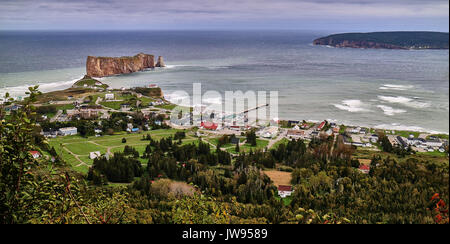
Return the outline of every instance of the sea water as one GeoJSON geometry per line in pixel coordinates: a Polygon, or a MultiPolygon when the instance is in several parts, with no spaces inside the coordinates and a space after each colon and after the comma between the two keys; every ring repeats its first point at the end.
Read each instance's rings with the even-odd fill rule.
{"type": "MultiPolygon", "coordinates": [[[[169,98],[172,91],[183,90],[192,94],[192,83],[202,83],[202,91],[279,91],[279,115],[280,119],[321,121],[325,119],[341,123],[399,130],[416,130],[449,133],[449,50],[398,50],[335,48],[311,45],[314,39],[332,33],[328,32],[298,31],[149,31],[71,32],[31,32],[0,32],[0,95],[8,92],[14,96],[22,96],[29,86],[38,84],[43,92],[67,88],[86,73],[85,64],[87,55],[102,56],[130,56],[142,52],[164,57],[167,67],[129,74],[102,78],[101,81],[115,88],[142,86],[150,84],[158,84],[169,98]]],[[[206,102],[219,103],[221,98],[205,98],[206,102]]]]}

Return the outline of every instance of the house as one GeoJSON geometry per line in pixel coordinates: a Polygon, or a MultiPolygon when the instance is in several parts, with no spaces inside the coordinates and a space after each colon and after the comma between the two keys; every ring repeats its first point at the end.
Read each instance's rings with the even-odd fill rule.
{"type": "Polygon", "coordinates": [[[413,145],[417,146],[423,144],[427,143],[426,142],[426,140],[422,138],[414,138],[414,136],[409,136],[407,140],[406,141],[407,144],[409,145],[413,145]]]}
{"type": "Polygon", "coordinates": [[[77,133],[77,128],[75,127],[66,127],[64,128],[60,128],[58,132],[59,132],[59,134],[63,136],[72,135],[76,135],[77,133]]]}
{"type": "Polygon", "coordinates": [[[368,165],[360,165],[358,169],[359,171],[365,174],[368,174],[370,171],[370,166],[368,165]]]}
{"type": "Polygon", "coordinates": [[[87,119],[94,118],[98,117],[98,111],[93,109],[81,109],[80,112],[80,117],[84,119],[87,119]]]}
{"type": "Polygon", "coordinates": [[[301,122],[299,121],[289,120],[288,123],[289,126],[296,125],[297,125],[301,122]]]}
{"type": "Polygon", "coordinates": [[[406,149],[407,147],[408,149],[408,142],[407,144],[403,137],[399,136],[396,137],[396,138],[398,142],[398,144],[402,147],[406,149]]]}
{"type": "Polygon", "coordinates": [[[271,126],[266,128],[259,134],[263,137],[266,138],[272,138],[276,136],[278,132],[278,127],[274,126],[271,126]]]}
{"type": "Polygon", "coordinates": [[[36,159],[40,157],[42,155],[37,151],[29,151],[29,152],[32,156],[35,160],[36,159]]]}
{"type": "Polygon", "coordinates": [[[437,138],[432,139],[426,140],[425,144],[430,147],[440,147],[444,144],[437,138]]]}
{"type": "Polygon", "coordinates": [[[300,130],[300,127],[297,125],[296,125],[291,129],[294,130],[300,130]]]}
{"type": "Polygon", "coordinates": [[[291,195],[293,191],[292,186],[288,185],[279,185],[278,188],[278,195],[282,198],[284,198],[288,196],[292,196],[291,195]]]}
{"type": "Polygon", "coordinates": [[[218,124],[212,122],[206,121],[208,122],[203,122],[201,123],[201,127],[205,128],[203,129],[212,130],[216,130],[218,126],[218,124]]]}
{"type": "Polygon", "coordinates": [[[129,110],[130,109],[130,105],[128,104],[120,104],[120,110],[125,111],[129,110]]]}
{"type": "Polygon", "coordinates": [[[377,143],[379,139],[378,135],[374,134],[373,134],[369,137],[371,142],[373,143],[377,143]]]}
{"type": "Polygon", "coordinates": [[[311,132],[310,136],[311,134],[311,137],[318,137],[319,136],[319,132],[318,131],[315,131],[311,132]]]}
{"type": "Polygon", "coordinates": [[[334,134],[339,134],[339,132],[340,128],[338,127],[333,127],[332,130],[334,134]]]}
{"type": "Polygon", "coordinates": [[[360,133],[361,129],[360,127],[355,127],[357,128],[350,128],[350,133],[356,134],[360,133]]]}
{"type": "Polygon", "coordinates": [[[90,152],[89,157],[90,159],[94,159],[101,156],[101,153],[98,151],[94,151],[96,152],[90,152]]]}
{"type": "Polygon", "coordinates": [[[114,100],[114,94],[112,93],[109,93],[105,94],[105,100],[114,100]]]}
{"type": "Polygon", "coordinates": [[[365,128],[361,128],[359,132],[359,134],[365,134],[369,131],[365,128]]]}
{"type": "Polygon", "coordinates": [[[287,135],[288,138],[295,139],[299,139],[304,137],[305,133],[305,131],[297,130],[288,130],[287,135]]]}
{"type": "Polygon", "coordinates": [[[326,123],[324,120],[323,123],[322,121],[320,125],[319,123],[319,126],[317,128],[318,131],[322,130],[326,124],[326,123]]]}
{"type": "Polygon", "coordinates": [[[304,123],[299,127],[302,129],[308,129],[309,127],[310,126],[306,123],[304,123]]]}

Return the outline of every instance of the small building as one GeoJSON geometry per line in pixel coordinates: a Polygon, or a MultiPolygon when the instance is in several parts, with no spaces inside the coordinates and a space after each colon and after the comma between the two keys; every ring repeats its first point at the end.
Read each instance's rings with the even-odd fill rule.
{"type": "Polygon", "coordinates": [[[105,100],[114,100],[114,96],[115,98],[114,93],[108,93],[106,94],[105,95],[105,100]]]}
{"type": "Polygon", "coordinates": [[[96,152],[90,152],[89,157],[90,159],[94,159],[101,156],[101,153],[98,151],[94,151],[96,152]]]}
{"type": "Polygon", "coordinates": [[[361,128],[359,132],[359,134],[365,134],[369,131],[365,128],[361,128]]]}
{"type": "Polygon", "coordinates": [[[271,138],[275,137],[278,133],[278,127],[275,126],[271,126],[266,128],[262,131],[261,131],[260,135],[265,138],[271,138]]]}
{"type": "Polygon", "coordinates": [[[326,122],[324,121],[322,122],[321,122],[317,128],[318,131],[322,130],[326,124],[326,122]]]}
{"type": "Polygon", "coordinates": [[[306,131],[296,130],[288,130],[287,135],[287,137],[293,139],[297,139],[304,138],[305,132],[306,131]]]}
{"type": "Polygon", "coordinates": [[[77,128],[75,127],[66,127],[64,128],[60,128],[58,132],[59,132],[59,134],[63,136],[72,135],[76,135],[77,133],[77,128]]]}
{"type": "Polygon", "coordinates": [[[368,174],[370,171],[370,167],[369,165],[365,165],[363,164],[359,166],[358,170],[363,173],[366,174],[368,174]]]}
{"type": "Polygon", "coordinates": [[[378,135],[374,134],[373,134],[368,138],[370,138],[370,142],[375,143],[377,143],[379,139],[378,135]]]}
{"type": "Polygon", "coordinates": [[[310,127],[309,124],[305,123],[304,123],[299,127],[302,129],[308,129],[310,127]]]}
{"type": "Polygon", "coordinates": [[[120,108],[122,111],[126,111],[130,109],[130,105],[128,104],[120,104],[120,108]]]}
{"type": "Polygon", "coordinates": [[[218,126],[218,124],[212,122],[206,121],[208,122],[203,122],[201,123],[201,127],[205,128],[203,129],[212,130],[216,130],[218,126]]]}
{"type": "Polygon", "coordinates": [[[36,159],[40,157],[42,155],[37,151],[29,151],[29,152],[32,156],[35,160],[36,159]]]}
{"type": "Polygon", "coordinates": [[[288,185],[279,185],[278,188],[278,195],[282,198],[284,198],[288,196],[292,196],[291,195],[293,191],[292,186],[288,185]]]}
{"type": "Polygon", "coordinates": [[[402,147],[406,149],[407,147],[408,149],[408,143],[406,143],[406,141],[402,138],[404,137],[398,136],[396,138],[398,142],[398,144],[402,147]]]}
{"type": "Polygon", "coordinates": [[[432,139],[426,140],[425,144],[430,147],[441,147],[443,145],[443,141],[442,143],[438,138],[436,138],[432,139]]]}
{"type": "Polygon", "coordinates": [[[334,134],[339,134],[339,132],[340,128],[338,127],[332,127],[332,130],[334,134]]]}

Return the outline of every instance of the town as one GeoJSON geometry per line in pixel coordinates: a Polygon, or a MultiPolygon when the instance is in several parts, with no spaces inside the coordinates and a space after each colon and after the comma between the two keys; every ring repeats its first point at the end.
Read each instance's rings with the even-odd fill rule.
{"type": "MultiPolygon", "coordinates": [[[[150,135],[155,138],[171,137],[174,133],[182,131],[186,135],[182,144],[197,143],[199,139],[212,147],[225,151],[236,157],[241,153],[275,148],[290,141],[302,140],[307,143],[318,138],[332,138],[332,140],[354,148],[358,148],[375,153],[385,151],[409,154],[416,153],[429,153],[448,156],[448,135],[434,135],[427,133],[387,130],[341,125],[331,122],[294,121],[272,120],[256,125],[248,125],[248,113],[251,109],[234,114],[220,114],[214,111],[206,111],[201,107],[201,117],[193,119],[192,111],[199,108],[187,109],[192,113],[186,113],[171,117],[172,110],[176,106],[165,99],[161,90],[157,85],[151,84],[146,87],[113,89],[102,83],[86,76],[72,87],[66,90],[41,95],[35,104],[41,129],[40,134],[49,139],[50,143],[57,152],[77,170],[87,173],[92,165],[94,159],[102,157],[110,158],[117,152],[121,152],[127,145],[135,147],[142,154],[145,150],[146,142],[139,142],[144,135],[150,135]],[[220,139],[231,137],[224,145],[218,145],[220,139]],[[255,139],[253,143],[249,143],[249,133],[254,133],[255,139]],[[381,137],[388,141],[382,143],[381,137]],[[199,126],[194,126],[194,119],[199,126]]],[[[278,188],[278,195],[282,198],[289,197],[293,191],[290,181],[290,173],[277,170],[266,172],[278,188]]],[[[18,110],[21,106],[21,101],[16,101],[4,107],[7,114],[18,110]]],[[[360,173],[369,174],[370,167],[367,159],[361,159],[359,169],[360,173]]],[[[35,159],[44,155],[54,161],[55,157],[38,150],[29,151],[35,159]]],[[[264,104],[252,109],[258,109],[269,105],[264,104]]]]}

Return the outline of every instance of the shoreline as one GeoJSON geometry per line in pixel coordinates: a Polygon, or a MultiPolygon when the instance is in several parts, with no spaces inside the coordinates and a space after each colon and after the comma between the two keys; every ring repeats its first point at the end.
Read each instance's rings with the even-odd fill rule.
{"type": "MultiPolygon", "coordinates": [[[[360,127],[377,130],[378,129],[382,130],[399,131],[404,131],[431,134],[429,135],[437,134],[450,135],[450,133],[431,129],[427,129],[419,126],[397,125],[392,125],[384,124],[372,126],[365,124],[361,124],[349,122],[342,122],[341,120],[329,118],[324,118],[326,119],[319,120],[305,119],[306,122],[311,123],[319,123],[324,120],[341,125],[348,127],[360,127]],[[409,129],[411,128],[416,128],[418,129],[409,129]],[[419,128],[416,127],[420,127],[420,130],[419,128]]],[[[74,79],[74,80],[63,82],[72,84],[66,86],[68,87],[64,89],[51,89],[41,93],[46,93],[62,91],[72,87],[73,83],[80,79],[74,79]]],[[[290,120],[292,121],[296,120],[291,118],[289,119],[283,119],[285,122],[290,120]]],[[[48,84],[53,84],[58,82],[54,82],[50,83],[43,83],[43,85],[48,84]]],[[[26,96],[18,96],[13,98],[17,99],[21,97],[22,98],[26,96]]],[[[1,96],[4,96],[5,93],[1,92],[0,93],[1,96]]],[[[173,104],[177,105],[171,102],[170,100],[166,100],[173,104]]],[[[100,77],[99,80],[103,80],[100,77]]],[[[0,99],[0,103],[3,101],[0,99]]],[[[29,87],[28,85],[26,89],[29,87]]],[[[130,88],[125,88],[128,89],[130,88]]]]}

